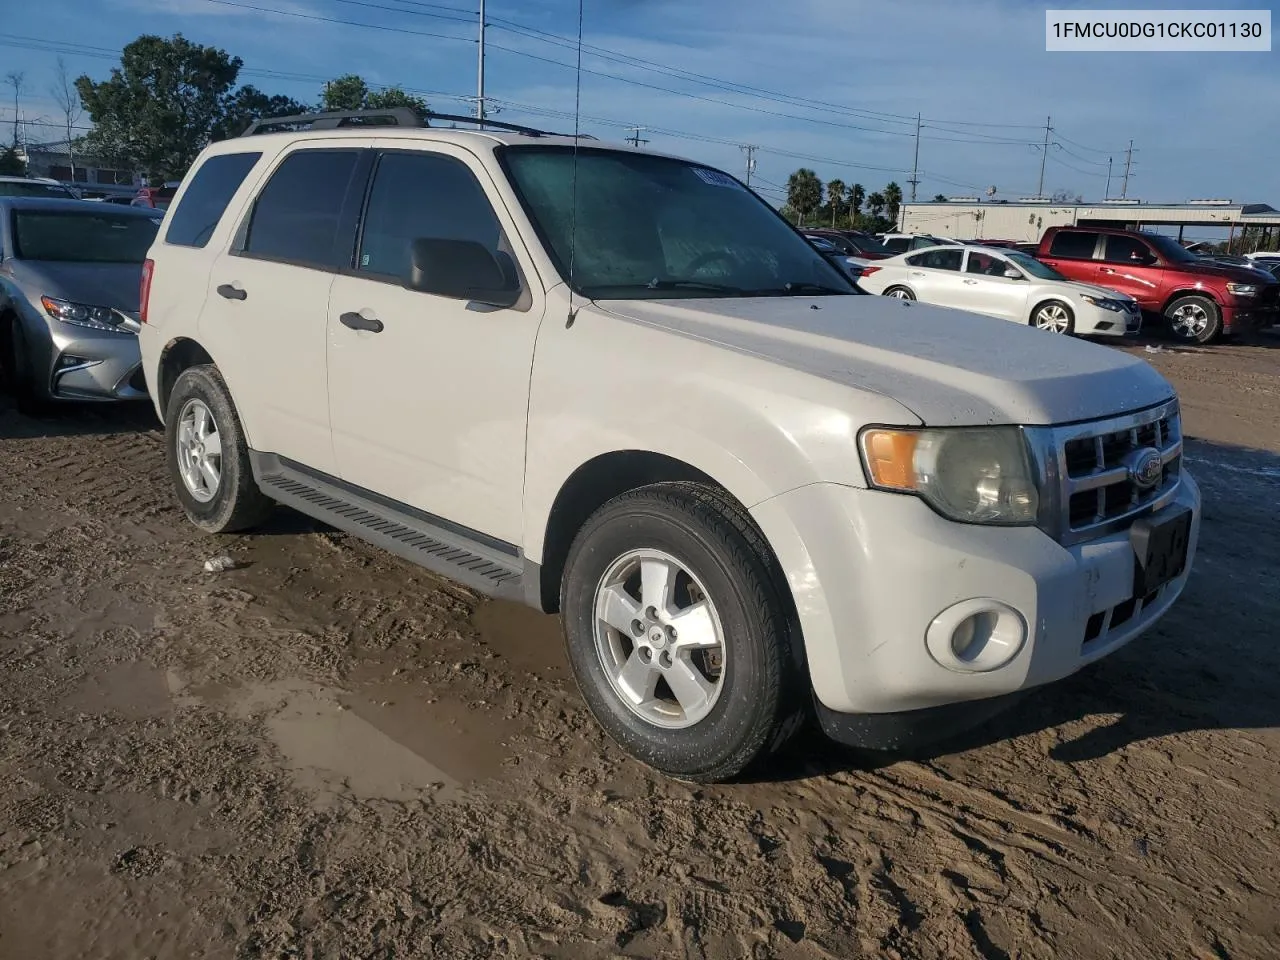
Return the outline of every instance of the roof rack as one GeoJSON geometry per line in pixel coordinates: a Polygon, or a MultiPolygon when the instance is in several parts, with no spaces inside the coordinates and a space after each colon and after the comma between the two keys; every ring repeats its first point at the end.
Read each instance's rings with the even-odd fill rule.
{"type": "MultiPolygon", "coordinates": [[[[321,130],[357,126],[431,127],[431,121],[449,121],[455,124],[461,123],[519,133],[533,137],[560,135],[551,132],[530,127],[468,116],[430,112],[423,115],[408,107],[318,112],[256,120],[242,133],[242,137],[271,132],[307,130],[321,130]]],[[[580,134],[578,139],[597,139],[591,135],[580,134]]]]}

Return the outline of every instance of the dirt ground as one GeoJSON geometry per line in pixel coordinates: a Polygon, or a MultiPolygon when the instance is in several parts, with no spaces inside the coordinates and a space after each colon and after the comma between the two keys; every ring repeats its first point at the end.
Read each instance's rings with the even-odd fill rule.
{"type": "Polygon", "coordinates": [[[6,960],[138,958],[676,957],[685,958],[1268,958],[1280,952],[1280,588],[1280,339],[1199,350],[1132,348],[1175,382],[1183,399],[1188,459],[1206,493],[1201,549],[1187,594],[1159,628],[1110,659],[1035,696],[965,741],[907,761],[852,753],[809,733],[751,783],[701,788],[668,782],[625,758],[594,726],[567,672],[556,620],[478,596],[283,510],[268,530],[249,537],[203,538],[179,515],[162,468],[162,439],[147,411],[74,410],[31,421],[0,402],[0,956],[6,960]],[[226,553],[241,564],[226,574],[203,573],[202,561],[226,553]]]}

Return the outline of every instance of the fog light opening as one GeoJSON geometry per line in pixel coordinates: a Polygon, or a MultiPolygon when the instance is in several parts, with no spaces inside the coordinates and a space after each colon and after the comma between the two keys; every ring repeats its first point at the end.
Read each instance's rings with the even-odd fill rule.
{"type": "Polygon", "coordinates": [[[932,657],[941,665],[954,671],[970,673],[991,671],[1008,665],[1021,650],[1028,635],[1024,618],[1015,610],[999,601],[988,599],[972,599],[955,605],[939,614],[930,625],[926,634],[926,645],[932,657]]]}

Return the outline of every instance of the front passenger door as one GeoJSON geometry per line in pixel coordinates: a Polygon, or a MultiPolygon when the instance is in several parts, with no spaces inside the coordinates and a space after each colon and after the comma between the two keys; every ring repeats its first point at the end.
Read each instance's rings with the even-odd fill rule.
{"type": "Polygon", "coordinates": [[[334,280],[329,303],[329,404],[337,463],[342,480],[475,532],[515,545],[521,539],[526,426],[535,338],[545,301],[534,272],[488,174],[467,150],[435,143],[430,151],[380,150],[366,207],[354,268],[334,280]],[[506,253],[521,275],[521,299],[511,308],[498,308],[406,288],[413,240],[420,238],[475,241],[492,253],[506,253]]]}

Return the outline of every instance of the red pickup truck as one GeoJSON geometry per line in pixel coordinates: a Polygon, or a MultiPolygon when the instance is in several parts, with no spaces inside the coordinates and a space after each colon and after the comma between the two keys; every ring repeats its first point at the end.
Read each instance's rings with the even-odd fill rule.
{"type": "Polygon", "coordinates": [[[1172,237],[1121,229],[1084,227],[1054,227],[1046,230],[1035,256],[1070,279],[1109,288],[1133,296],[1145,312],[1163,315],[1176,338],[1206,344],[1224,335],[1280,322],[1280,283],[1260,271],[1206,261],[1187,251],[1172,237]]]}

